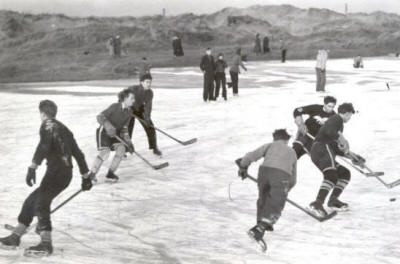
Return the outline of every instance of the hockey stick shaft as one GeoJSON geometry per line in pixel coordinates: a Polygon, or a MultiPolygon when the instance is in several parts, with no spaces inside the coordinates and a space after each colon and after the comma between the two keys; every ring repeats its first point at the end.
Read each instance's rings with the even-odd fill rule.
{"type": "MultiPolygon", "coordinates": [[[[157,170],[168,166],[169,165],[168,162],[163,163],[158,165],[155,165],[151,163],[145,158],[141,155],[135,151],[132,153],[134,153],[142,160],[148,165],[154,169],[157,170]]],[[[121,138],[119,136],[115,135],[115,138],[127,147],[128,147],[128,144],[121,138]]]]}
{"type": "MultiPolygon", "coordinates": [[[[400,184],[400,180],[398,180],[399,182],[398,184],[396,180],[395,182],[389,184],[387,183],[378,176],[374,176],[377,180],[381,182],[385,187],[390,188],[394,187],[395,186],[400,184]],[[397,185],[394,185],[395,184],[397,185]]],[[[360,169],[354,165],[350,162],[345,159],[345,158],[338,156],[338,158],[342,161],[346,163],[359,172],[364,175],[365,175],[365,172],[360,169]]],[[[364,164],[364,167],[371,173],[373,173],[373,171],[364,164]]],[[[307,133],[307,136],[314,140],[315,139],[311,134],[307,133]]]]}
{"type": "MultiPolygon", "coordinates": [[[[52,214],[54,213],[62,207],[69,202],[78,195],[82,192],[82,189],[80,189],[77,191],[68,198],[65,200],[60,204],[58,206],[51,210],[50,214],[52,214]]],[[[27,233],[36,226],[37,226],[38,223],[32,225],[27,228],[26,233],[27,233]]],[[[12,232],[15,227],[14,227],[10,225],[6,224],[5,227],[6,229],[10,229],[12,232]]]]}
{"type": "MultiPolygon", "coordinates": [[[[168,137],[179,143],[183,145],[188,145],[196,142],[198,140],[195,138],[191,139],[187,141],[182,141],[176,138],[162,130],[158,128],[153,125],[149,125],[152,127],[156,130],[168,137]]],[[[132,118],[133,117],[137,119],[142,122],[146,123],[147,122],[143,119],[134,114],[132,114],[132,118]]]]}
{"type": "MultiPolygon", "coordinates": [[[[332,217],[337,214],[328,215],[330,216],[326,218],[320,218],[314,215],[296,203],[288,198],[285,200],[293,206],[297,208],[313,218],[321,222],[331,218],[332,217]]],[[[256,179],[250,175],[247,175],[247,179],[248,178],[253,181],[253,182],[258,183],[257,179],[256,179]]]]}

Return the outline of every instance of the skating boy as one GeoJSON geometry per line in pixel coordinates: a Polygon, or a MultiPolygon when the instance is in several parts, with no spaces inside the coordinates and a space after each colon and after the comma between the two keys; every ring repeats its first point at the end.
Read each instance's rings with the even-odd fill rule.
{"type": "Polygon", "coordinates": [[[135,97],[134,92],[127,88],[120,92],[118,97],[119,97],[120,102],[111,104],[107,109],[102,112],[97,116],[97,120],[100,125],[96,132],[97,146],[99,152],[90,170],[90,177],[95,179],[95,176],[98,172],[103,162],[108,159],[111,151],[115,151],[115,155],[112,161],[107,174],[106,177],[108,181],[114,182],[118,181],[119,177],[115,173],[126,151],[133,153],[134,149],[131,139],[128,133],[128,124],[132,114],[131,107],[135,101],[135,97]],[[117,136],[122,139],[130,146],[126,148],[124,144],[119,141],[116,137],[117,136]]]}
{"type": "Polygon", "coordinates": [[[299,107],[294,110],[293,115],[294,116],[296,125],[298,126],[298,130],[296,138],[292,146],[296,153],[298,159],[306,153],[310,153],[313,141],[313,140],[309,135],[315,137],[318,132],[327,119],[335,114],[334,109],[337,101],[335,97],[329,96],[324,97],[324,105],[315,104],[299,107]],[[308,119],[304,122],[303,115],[309,115],[308,119]]]}
{"type": "Polygon", "coordinates": [[[289,191],[296,183],[296,166],[297,160],[295,151],[287,145],[290,137],[285,129],[277,129],[273,134],[273,142],[264,145],[253,151],[246,154],[239,162],[240,167],[239,174],[242,178],[246,177],[248,168],[250,164],[264,157],[264,161],[259,168],[258,175],[258,184],[259,194],[257,202],[257,225],[250,229],[248,233],[250,237],[257,240],[265,251],[266,247],[263,237],[266,230],[273,231],[273,226],[278,220],[285,205],[287,196],[289,191]]]}
{"type": "Polygon", "coordinates": [[[72,178],[72,156],[77,161],[82,178],[82,190],[90,190],[92,186],[91,179],[87,176],[88,170],[84,155],[78,146],[71,131],[63,124],[56,119],[57,110],[57,106],[53,101],[47,100],[42,100],[39,105],[39,110],[42,123],[40,129],[40,140],[33,157],[32,163],[28,168],[28,172],[26,178],[26,182],[29,187],[36,183],[36,170],[43,160],[47,159],[47,169],[39,187],[34,190],[25,200],[18,218],[18,224],[11,234],[6,237],[0,238],[0,245],[3,247],[14,247],[19,246],[21,238],[33,220],[34,215],[38,217],[38,224],[35,231],[40,235],[41,241],[38,245],[30,247],[24,252],[28,255],[50,255],[53,251],[52,240],[51,236],[52,226],[50,216],[50,208],[52,200],[68,187],[72,178]]]}

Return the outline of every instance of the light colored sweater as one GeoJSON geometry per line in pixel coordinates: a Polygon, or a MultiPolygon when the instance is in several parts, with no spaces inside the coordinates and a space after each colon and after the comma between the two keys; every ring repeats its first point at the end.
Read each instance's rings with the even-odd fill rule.
{"type": "Polygon", "coordinates": [[[287,173],[296,179],[297,173],[297,157],[295,151],[291,148],[282,140],[278,140],[264,145],[263,145],[255,150],[246,154],[242,159],[241,164],[242,167],[248,167],[251,163],[256,161],[263,157],[265,158],[261,166],[279,169],[287,173]]]}

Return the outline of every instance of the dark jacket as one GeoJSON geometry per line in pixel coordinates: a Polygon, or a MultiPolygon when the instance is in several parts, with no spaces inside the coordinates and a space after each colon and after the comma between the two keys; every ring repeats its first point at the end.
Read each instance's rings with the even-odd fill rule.
{"type": "Polygon", "coordinates": [[[206,75],[214,75],[216,67],[215,64],[214,59],[212,55],[208,56],[209,55],[204,55],[201,60],[200,67],[201,70],[205,72],[206,75]]]}
{"type": "Polygon", "coordinates": [[[225,73],[225,68],[227,68],[227,64],[225,60],[222,60],[218,59],[215,64],[216,68],[216,73],[225,73]]]}
{"type": "Polygon", "coordinates": [[[153,97],[154,95],[152,90],[150,89],[146,90],[140,85],[134,85],[136,86],[131,86],[128,88],[132,90],[135,95],[135,101],[132,107],[133,112],[136,113],[142,114],[144,119],[146,120],[150,120],[151,118],[152,104],[153,97]]]}
{"type": "Polygon", "coordinates": [[[123,109],[122,103],[120,101],[119,103],[115,103],[111,105],[105,110],[100,113],[97,117],[97,121],[101,124],[103,124],[105,120],[107,120],[114,126],[117,131],[117,132],[121,132],[124,128],[126,128],[132,115],[132,111],[128,108],[123,109]]]}
{"type": "Polygon", "coordinates": [[[42,124],[40,128],[40,141],[34,154],[32,162],[38,165],[40,165],[45,158],[47,161],[48,170],[69,169],[73,167],[72,162],[72,157],[74,157],[78,164],[81,175],[89,172],[84,155],[78,146],[71,131],[63,124],[55,119],[47,119],[42,124]]]}

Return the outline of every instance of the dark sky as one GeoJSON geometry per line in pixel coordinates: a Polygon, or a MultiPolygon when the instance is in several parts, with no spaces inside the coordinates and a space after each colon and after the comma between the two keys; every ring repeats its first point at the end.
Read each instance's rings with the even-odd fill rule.
{"type": "Polygon", "coordinates": [[[345,3],[348,3],[349,12],[364,12],[383,11],[400,13],[400,0],[301,0],[197,0],[193,1],[189,0],[0,0],[0,9],[5,9],[25,12],[38,13],[63,13],[72,16],[136,16],[161,14],[162,8],[166,8],[167,14],[172,15],[190,12],[198,14],[205,13],[211,13],[228,6],[239,7],[244,7],[257,4],[267,5],[268,4],[278,5],[283,4],[290,4],[298,7],[305,8],[313,7],[320,8],[328,8],[343,13],[345,8],[345,3]]]}

